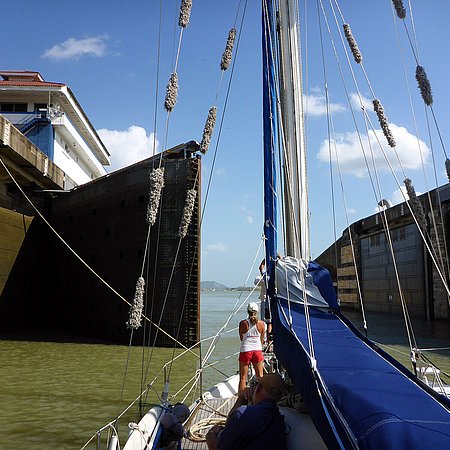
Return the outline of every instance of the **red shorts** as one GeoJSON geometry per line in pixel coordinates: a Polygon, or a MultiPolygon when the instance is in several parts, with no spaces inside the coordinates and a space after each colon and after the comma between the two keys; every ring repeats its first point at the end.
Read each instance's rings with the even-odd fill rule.
{"type": "Polygon", "coordinates": [[[256,350],[254,351],[240,352],[239,357],[239,361],[245,364],[249,364],[250,362],[254,365],[265,360],[262,351],[260,350],[256,350]]]}

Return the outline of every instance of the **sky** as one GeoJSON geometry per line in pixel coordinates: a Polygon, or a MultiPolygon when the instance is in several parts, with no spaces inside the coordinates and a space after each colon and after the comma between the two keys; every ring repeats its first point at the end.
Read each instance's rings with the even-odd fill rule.
{"type": "MultiPolygon", "coordinates": [[[[214,105],[218,107],[218,119],[209,150],[202,160],[202,199],[205,203],[209,177],[213,169],[202,228],[202,280],[213,280],[229,286],[251,285],[262,256],[262,114],[260,4],[259,0],[194,0],[189,26],[183,32],[177,70],[179,81],[178,99],[166,130],[167,115],[163,107],[166,86],[174,66],[179,34],[178,22],[178,1],[111,0],[45,1],[22,0],[3,4],[3,37],[9,36],[2,49],[2,70],[38,70],[46,81],[66,83],[72,90],[112,155],[111,171],[145,158],[158,151],[192,140],[200,141],[209,108],[214,105]],[[235,65],[222,75],[219,66],[229,29],[234,26],[238,29],[239,41],[234,50],[235,65]],[[241,20],[245,3],[245,18],[241,20]]],[[[411,2],[414,21],[414,33],[408,13],[407,24],[411,39],[418,42],[420,64],[425,67],[431,83],[434,100],[433,111],[439,126],[440,138],[429,108],[427,117],[414,77],[415,63],[403,22],[393,17],[390,0],[349,0],[340,3],[340,12],[350,25],[363,56],[363,65],[369,81],[363,75],[360,67],[351,63],[359,88],[353,82],[329,8],[330,0],[323,0],[339,57],[337,64],[325,24],[322,19],[323,51],[317,28],[317,1],[307,0],[307,11],[300,0],[303,25],[301,30],[305,97],[312,257],[316,257],[341,235],[347,224],[372,214],[378,209],[359,143],[378,137],[393,164],[393,169],[401,183],[405,174],[412,179],[418,194],[446,181],[444,163],[449,137],[450,26],[450,2],[439,0],[415,0],[411,2]],[[360,113],[361,101],[370,110],[373,96],[381,100],[397,143],[397,153],[403,169],[396,162],[396,156],[387,148],[375,115],[368,113],[374,131],[366,127],[360,113]],[[328,89],[334,134],[328,139],[325,96],[325,76],[328,89]],[[330,177],[330,142],[336,145],[342,184],[338,176],[336,153],[332,152],[333,183],[330,177]],[[355,131],[351,107],[356,117],[359,132],[355,131]],[[346,80],[346,94],[338,67],[346,80]],[[332,184],[335,200],[334,208],[330,192],[332,184]],[[345,192],[345,203],[341,193],[341,184],[345,192]],[[433,158],[436,164],[436,178],[434,174],[433,158]]],[[[373,154],[382,196],[397,204],[403,198],[385,160],[380,146],[375,145],[373,154]]]]}

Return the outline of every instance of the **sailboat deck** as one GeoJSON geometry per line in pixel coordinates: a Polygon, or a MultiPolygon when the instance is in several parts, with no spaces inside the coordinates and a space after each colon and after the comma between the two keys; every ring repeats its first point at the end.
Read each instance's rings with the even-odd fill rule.
{"type": "MultiPolygon", "coordinates": [[[[208,399],[206,403],[203,401],[197,405],[189,420],[186,428],[190,429],[201,421],[208,421],[212,419],[225,419],[235,402],[238,396],[234,395],[227,398],[220,398],[208,399]]],[[[207,449],[206,441],[197,442],[184,437],[182,440],[181,447],[184,450],[194,450],[207,449]]],[[[205,425],[205,430],[201,430],[202,432],[208,430],[212,425],[205,425]]]]}

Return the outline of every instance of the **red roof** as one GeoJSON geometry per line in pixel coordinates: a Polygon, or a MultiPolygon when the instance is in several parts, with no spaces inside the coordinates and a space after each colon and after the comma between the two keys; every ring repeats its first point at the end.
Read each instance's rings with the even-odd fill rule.
{"type": "Polygon", "coordinates": [[[0,85],[7,86],[48,86],[59,87],[66,85],[62,83],[46,82],[39,72],[35,71],[27,71],[5,70],[0,70],[0,77],[4,79],[0,81],[0,85]]]}
{"type": "Polygon", "coordinates": [[[0,86],[34,86],[32,87],[39,86],[45,86],[60,87],[67,86],[63,83],[45,82],[38,82],[16,81],[10,81],[0,80],[0,86]]]}

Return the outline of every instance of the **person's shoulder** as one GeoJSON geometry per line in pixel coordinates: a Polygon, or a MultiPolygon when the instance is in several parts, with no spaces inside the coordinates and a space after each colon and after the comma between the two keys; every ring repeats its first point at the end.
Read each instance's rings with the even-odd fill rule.
{"type": "Polygon", "coordinates": [[[240,321],[239,325],[239,329],[241,330],[245,330],[245,332],[247,331],[249,327],[248,323],[246,319],[244,319],[240,321]]]}

